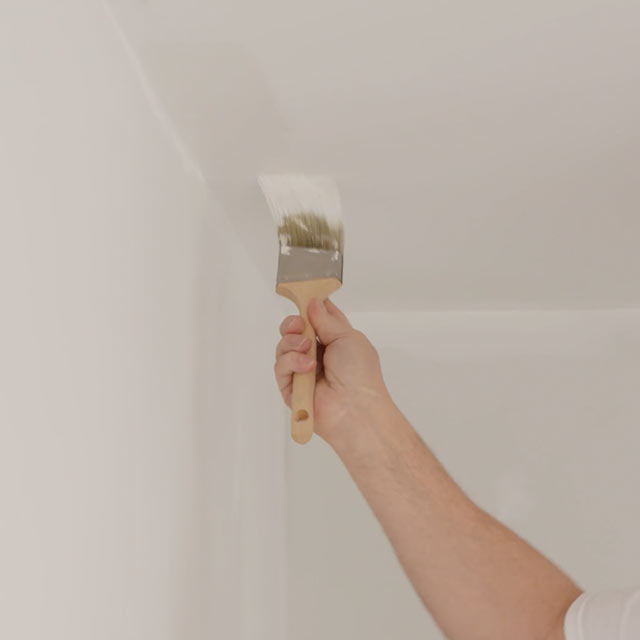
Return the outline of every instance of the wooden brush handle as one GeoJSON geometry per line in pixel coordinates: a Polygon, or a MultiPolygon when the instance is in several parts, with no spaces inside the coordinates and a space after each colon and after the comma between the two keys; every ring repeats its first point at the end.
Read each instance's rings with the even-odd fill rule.
{"type": "MultiPolygon", "coordinates": [[[[308,353],[312,358],[316,358],[317,349],[316,334],[308,319],[307,311],[310,301],[314,298],[324,300],[342,285],[337,278],[326,278],[314,280],[279,283],[275,289],[278,294],[288,298],[294,302],[305,322],[304,335],[311,339],[311,347],[308,353]]],[[[316,378],[316,368],[310,372],[301,374],[294,374],[291,404],[291,433],[293,440],[303,445],[311,438],[314,428],[314,398],[316,378]]]]}

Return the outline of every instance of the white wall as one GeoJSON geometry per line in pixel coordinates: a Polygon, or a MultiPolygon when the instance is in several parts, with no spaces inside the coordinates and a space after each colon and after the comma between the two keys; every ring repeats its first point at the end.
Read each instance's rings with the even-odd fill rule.
{"type": "MultiPolygon", "coordinates": [[[[216,46],[198,67],[213,87],[202,104],[181,95],[179,65],[167,71],[174,83],[160,95],[165,101],[197,106],[180,114],[191,124],[183,146],[101,2],[27,0],[4,7],[0,27],[0,604],[0,636],[18,639],[277,639],[285,637],[283,416],[270,371],[281,307],[265,283],[265,258],[248,232],[268,225],[252,217],[260,195],[246,188],[273,148],[284,144],[285,127],[251,56],[230,46],[230,58],[244,64],[247,87],[222,63],[223,82],[215,83],[216,46]],[[234,100],[213,119],[205,108],[227,88],[238,88],[234,98],[247,106],[236,129],[226,127],[225,112],[236,113],[234,100]],[[265,103],[270,124],[249,153],[228,153],[239,131],[262,131],[265,103]],[[196,155],[205,172],[191,158],[203,122],[213,121],[196,155]]],[[[637,312],[504,314],[362,315],[352,318],[379,344],[389,383],[399,403],[470,495],[565,566],[587,588],[634,582],[640,572],[631,552],[639,523],[634,488],[639,480],[633,452],[638,450],[640,332],[637,312]]],[[[317,438],[311,445],[290,450],[287,460],[288,638],[426,637],[429,623],[376,524],[335,457],[317,438]]],[[[175,61],[176,41],[158,59],[175,61]]]]}
{"type": "Polygon", "coordinates": [[[185,152],[167,126],[101,2],[29,0],[4,6],[0,23],[0,398],[0,637],[18,640],[265,638],[283,637],[284,606],[282,576],[282,431],[268,429],[283,417],[271,383],[272,336],[253,330],[262,321],[273,327],[280,316],[272,296],[226,222],[218,204],[195,173],[185,172],[185,152]],[[264,317],[255,318],[256,300],[264,317]]]}
{"type": "Polygon", "coordinates": [[[262,275],[252,263],[230,226],[221,216],[208,218],[201,234],[202,278],[203,299],[199,311],[198,385],[200,418],[203,428],[202,450],[207,491],[203,496],[207,513],[205,537],[213,543],[212,554],[203,591],[207,609],[209,638],[248,640],[278,640],[285,635],[285,526],[284,461],[286,431],[283,408],[273,378],[274,353],[282,311],[274,291],[265,287],[262,275]]]}
{"type": "MultiPolygon", "coordinates": [[[[483,507],[500,518],[570,572],[583,588],[594,589],[639,584],[640,566],[637,545],[640,517],[638,502],[640,434],[640,311],[588,312],[351,314],[352,322],[367,333],[379,349],[387,383],[400,407],[464,489],[483,507]]],[[[383,534],[334,453],[318,439],[306,448],[292,447],[288,457],[288,566],[290,609],[289,638],[304,640],[367,638],[371,640],[441,638],[410,587],[383,534]]]]}

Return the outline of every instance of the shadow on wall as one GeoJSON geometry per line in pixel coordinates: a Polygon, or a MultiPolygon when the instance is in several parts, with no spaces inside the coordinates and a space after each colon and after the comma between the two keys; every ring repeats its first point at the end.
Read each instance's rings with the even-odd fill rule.
{"type": "Polygon", "coordinates": [[[147,44],[139,53],[154,88],[206,179],[207,183],[248,253],[271,288],[275,280],[277,243],[274,225],[257,184],[257,176],[280,159],[287,147],[287,128],[261,70],[256,61],[240,47],[231,43],[163,43],[147,44]]]}

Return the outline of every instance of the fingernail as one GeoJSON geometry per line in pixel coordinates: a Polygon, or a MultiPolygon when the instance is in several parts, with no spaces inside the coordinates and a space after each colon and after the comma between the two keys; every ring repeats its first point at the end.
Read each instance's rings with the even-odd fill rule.
{"type": "Polygon", "coordinates": [[[297,346],[299,347],[303,347],[309,340],[309,338],[305,336],[301,336],[299,340],[296,342],[298,342],[297,346]]]}

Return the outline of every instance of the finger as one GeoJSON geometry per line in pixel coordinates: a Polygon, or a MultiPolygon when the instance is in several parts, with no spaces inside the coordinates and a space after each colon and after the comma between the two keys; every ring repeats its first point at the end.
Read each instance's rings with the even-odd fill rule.
{"type": "Polygon", "coordinates": [[[286,353],[294,351],[302,353],[306,353],[311,346],[311,341],[309,337],[298,334],[292,334],[285,334],[283,338],[279,342],[276,348],[276,358],[278,358],[286,353]]]}
{"type": "Polygon", "coordinates": [[[281,391],[287,387],[291,382],[294,373],[305,373],[311,371],[316,365],[316,361],[311,357],[301,353],[293,352],[289,352],[277,359],[274,368],[276,380],[278,387],[281,391]]]}
{"type": "Polygon", "coordinates": [[[325,300],[325,305],[329,313],[345,322],[351,326],[347,317],[330,299],[325,300]]]}
{"type": "Polygon", "coordinates": [[[292,383],[289,383],[285,389],[281,390],[282,397],[284,402],[287,407],[291,408],[292,391],[293,389],[292,383]]]}
{"type": "Polygon", "coordinates": [[[317,335],[322,343],[327,345],[350,332],[352,328],[344,314],[336,314],[329,313],[327,306],[315,298],[309,306],[308,311],[309,315],[309,319],[317,335]]]}
{"type": "Polygon", "coordinates": [[[279,329],[282,336],[289,333],[295,333],[299,334],[304,332],[305,327],[305,323],[301,316],[290,315],[285,318],[282,322],[279,329]]]}

